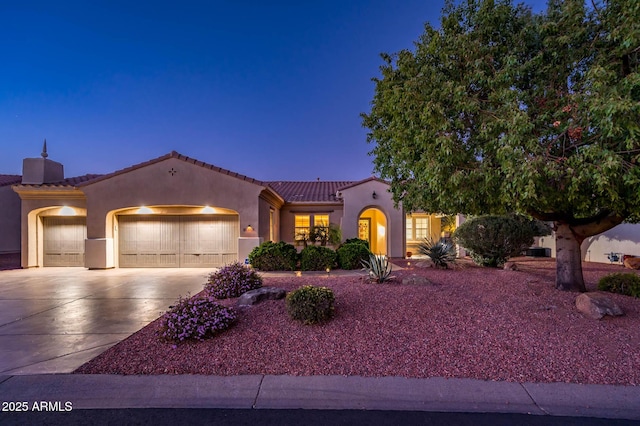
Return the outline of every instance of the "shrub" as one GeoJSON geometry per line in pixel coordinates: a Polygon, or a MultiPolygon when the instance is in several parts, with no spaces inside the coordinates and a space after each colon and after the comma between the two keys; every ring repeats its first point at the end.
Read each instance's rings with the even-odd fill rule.
{"type": "Polygon", "coordinates": [[[335,298],[332,290],[325,287],[317,287],[309,285],[297,289],[287,294],[286,299],[286,309],[291,318],[302,322],[305,324],[313,324],[323,322],[332,318],[334,314],[334,304],[335,298]]]}
{"type": "Polygon", "coordinates": [[[232,308],[223,306],[215,302],[213,298],[209,297],[200,297],[184,298],[180,297],[175,305],[171,307],[164,315],[161,322],[160,339],[179,343],[189,339],[203,340],[229,328],[236,322],[237,318],[235,311],[232,308]]]}
{"type": "Polygon", "coordinates": [[[249,261],[253,268],[265,271],[292,270],[296,270],[298,259],[298,254],[296,248],[292,245],[285,242],[280,242],[276,243],[268,241],[254,248],[249,255],[249,261]]]}
{"type": "Polygon", "coordinates": [[[336,252],[327,247],[317,246],[307,246],[301,251],[300,256],[301,262],[300,260],[301,269],[307,271],[315,271],[324,270],[327,268],[333,268],[336,263],[337,256],[336,252]]]}
{"type": "Polygon", "coordinates": [[[640,298],[640,276],[634,273],[613,273],[601,278],[598,284],[598,289],[604,291],[626,295],[640,298]]]}
{"type": "Polygon", "coordinates": [[[391,279],[391,275],[392,269],[391,264],[386,256],[379,255],[375,255],[371,253],[368,261],[364,260],[362,264],[364,268],[368,273],[371,280],[377,283],[382,283],[391,279]]]}
{"type": "Polygon", "coordinates": [[[369,248],[369,243],[367,240],[363,240],[358,238],[349,238],[351,239],[347,239],[343,244],[347,244],[358,243],[364,245],[368,250],[369,248]]]}
{"type": "Polygon", "coordinates": [[[362,267],[362,260],[368,260],[370,252],[368,248],[368,244],[362,244],[362,242],[367,243],[366,241],[360,240],[354,242],[344,243],[337,249],[338,263],[340,268],[347,270],[357,269],[362,267]]]}
{"type": "Polygon", "coordinates": [[[418,250],[421,254],[428,256],[433,262],[435,266],[439,268],[448,269],[449,263],[455,262],[456,256],[455,246],[449,241],[445,239],[441,239],[435,243],[431,238],[424,238],[422,242],[419,243],[418,250]]]}
{"type": "Polygon", "coordinates": [[[490,215],[474,217],[465,222],[457,228],[453,236],[454,240],[468,250],[475,263],[483,266],[500,267],[511,257],[519,255],[533,243],[534,227],[513,216],[500,216],[490,215]]]}
{"type": "Polygon", "coordinates": [[[238,297],[249,290],[256,289],[262,287],[262,278],[253,270],[237,262],[235,262],[222,268],[217,272],[210,274],[208,281],[205,285],[205,291],[207,295],[219,299],[238,297]]]}
{"type": "Polygon", "coordinates": [[[332,223],[327,226],[315,226],[310,229],[308,240],[312,242],[319,242],[321,246],[326,246],[328,243],[335,246],[340,243],[341,239],[341,231],[338,225],[332,223]]]}

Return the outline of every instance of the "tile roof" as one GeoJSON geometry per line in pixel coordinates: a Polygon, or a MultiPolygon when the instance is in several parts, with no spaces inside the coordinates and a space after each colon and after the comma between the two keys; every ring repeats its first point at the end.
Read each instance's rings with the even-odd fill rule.
{"type": "Polygon", "coordinates": [[[354,183],[350,181],[274,181],[267,184],[284,198],[285,202],[337,202],[341,201],[335,196],[338,188],[354,183]]]}
{"type": "MultiPolygon", "coordinates": [[[[98,179],[104,175],[98,174],[85,174],[87,175],[78,176],[64,179],[59,181],[47,183],[39,184],[25,184],[20,186],[29,187],[73,187],[77,186],[82,183],[89,182],[98,179]]],[[[21,179],[14,183],[17,184],[21,184],[21,179]]]]}
{"type": "Polygon", "coordinates": [[[359,181],[349,182],[348,182],[343,186],[339,187],[338,190],[342,190],[357,186],[364,183],[371,181],[376,181],[385,184],[389,185],[390,183],[377,177],[373,176],[370,177],[359,181]]]}
{"type": "Polygon", "coordinates": [[[101,176],[89,182],[84,182],[78,186],[83,186],[92,183],[108,179],[115,176],[122,174],[144,167],[172,158],[175,158],[199,166],[224,174],[259,185],[266,186],[266,183],[216,166],[185,156],[175,151],[169,152],[169,154],[141,163],[101,176]]]}
{"type": "Polygon", "coordinates": [[[22,178],[20,175],[12,175],[0,174],[0,187],[10,185],[17,184],[21,182],[22,178]]]}

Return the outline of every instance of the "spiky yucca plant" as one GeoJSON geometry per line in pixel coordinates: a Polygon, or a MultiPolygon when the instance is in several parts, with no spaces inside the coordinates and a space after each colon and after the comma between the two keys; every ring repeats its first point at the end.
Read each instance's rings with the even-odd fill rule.
{"type": "Polygon", "coordinates": [[[455,247],[453,243],[445,239],[441,239],[435,243],[431,238],[424,238],[422,242],[419,243],[418,248],[419,253],[428,256],[433,262],[436,267],[444,269],[448,269],[449,264],[455,262],[456,256],[455,247]]]}
{"type": "Polygon", "coordinates": [[[369,273],[369,278],[377,283],[382,283],[391,279],[392,266],[387,257],[383,255],[375,255],[371,253],[369,256],[369,261],[362,260],[363,269],[369,273]]]}

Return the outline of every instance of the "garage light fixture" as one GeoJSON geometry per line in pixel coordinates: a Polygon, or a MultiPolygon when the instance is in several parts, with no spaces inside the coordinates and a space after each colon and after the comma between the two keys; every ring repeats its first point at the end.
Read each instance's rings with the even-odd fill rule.
{"type": "Polygon", "coordinates": [[[206,214],[210,214],[215,213],[215,209],[209,206],[205,206],[202,210],[202,213],[206,214]]]}
{"type": "Polygon", "coordinates": [[[153,211],[149,208],[145,206],[141,206],[137,211],[137,214],[151,214],[153,211]]]}
{"type": "Polygon", "coordinates": [[[245,230],[247,231],[245,232],[253,232],[254,229],[253,228],[251,225],[248,225],[245,230]]]}
{"type": "Polygon", "coordinates": [[[65,206],[61,208],[60,213],[61,216],[74,216],[76,215],[76,211],[72,208],[68,206],[65,206]]]}

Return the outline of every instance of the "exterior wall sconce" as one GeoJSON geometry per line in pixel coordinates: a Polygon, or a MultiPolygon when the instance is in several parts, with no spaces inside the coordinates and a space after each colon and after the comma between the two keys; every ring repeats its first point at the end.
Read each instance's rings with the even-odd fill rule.
{"type": "Polygon", "coordinates": [[[372,194],[372,198],[375,199],[377,199],[377,193],[374,191],[372,194]]]}
{"type": "Polygon", "coordinates": [[[253,232],[254,229],[253,228],[251,225],[248,225],[245,229],[246,232],[253,232]]]}

